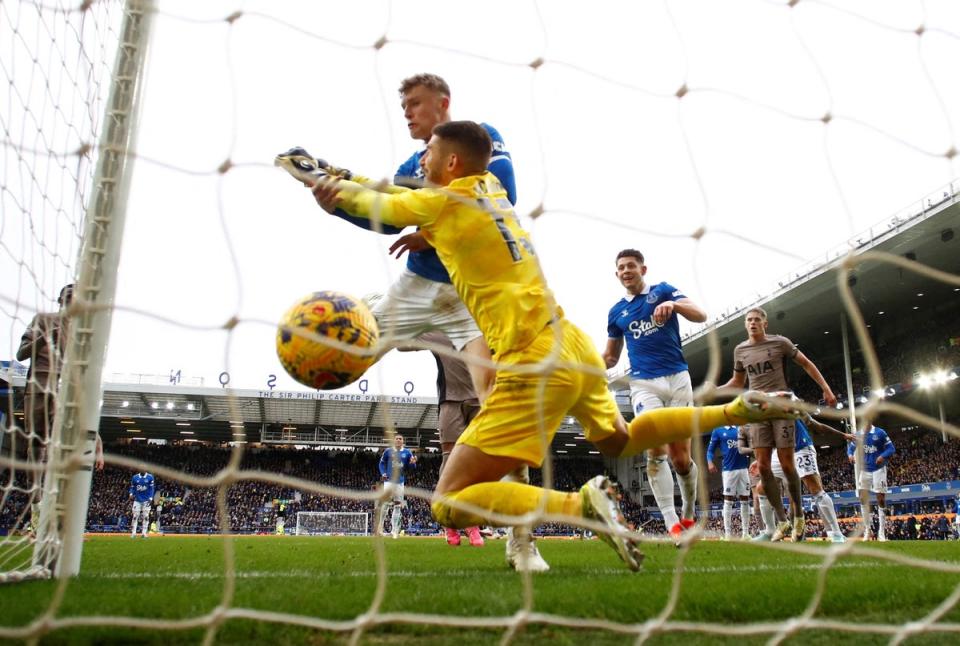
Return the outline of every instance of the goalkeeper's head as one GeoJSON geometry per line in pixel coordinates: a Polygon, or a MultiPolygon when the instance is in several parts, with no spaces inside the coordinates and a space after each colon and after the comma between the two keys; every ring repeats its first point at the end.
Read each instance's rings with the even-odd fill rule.
{"type": "Polygon", "coordinates": [[[455,179],[484,173],[489,163],[492,151],[492,140],[486,130],[477,123],[470,121],[450,121],[434,127],[432,136],[427,145],[427,149],[420,162],[426,179],[437,186],[445,186],[455,179]]]}

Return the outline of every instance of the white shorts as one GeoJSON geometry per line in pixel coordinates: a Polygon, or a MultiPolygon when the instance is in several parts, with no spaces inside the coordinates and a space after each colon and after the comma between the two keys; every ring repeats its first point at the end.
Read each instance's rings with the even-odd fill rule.
{"type": "MultiPolygon", "coordinates": [[[[814,475],[819,475],[816,452],[813,446],[807,446],[795,452],[794,459],[798,475],[801,479],[807,476],[814,475]]],[[[775,449],[772,453],[771,465],[773,473],[776,477],[785,480],[785,476],[783,472],[777,451],[775,449]]]]}
{"type": "Polygon", "coordinates": [[[746,496],[750,495],[750,479],[747,468],[734,470],[726,471],[722,471],[723,489],[723,496],[746,496]]]}
{"type": "Polygon", "coordinates": [[[391,347],[412,340],[429,331],[438,330],[444,332],[458,351],[469,342],[483,335],[451,283],[433,281],[420,276],[406,268],[390,287],[386,295],[372,294],[365,296],[363,300],[369,305],[378,323],[381,336],[391,347]]]}
{"type": "Polygon", "coordinates": [[[393,502],[400,504],[404,503],[404,484],[400,483],[384,482],[383,486],[384,490],[393,502]]]}
{"type": "Polygon", "coordinates": [[[859,486],[859,490],[868,490],[874,493],[887,493],[887,471],[886,466],[883,466],[872,472],[864,470],[860,471],[859,486]]]}
{"type": "Polygon", "coordinates": [[[132,507],[132,512],[134,517],[138,517],[142,513],[143,517],[148,517],[151,507],[150,501],[140,502],[134,501],[132,507]]]}
{"type": "Polygon", "coordinates": [[[631,403],[635,416],[646,410],[672,407],[693,406],[693,393],[690,375],[687,370],[673,374],[649,379],[631,379],[629,383],[631,403]]]}

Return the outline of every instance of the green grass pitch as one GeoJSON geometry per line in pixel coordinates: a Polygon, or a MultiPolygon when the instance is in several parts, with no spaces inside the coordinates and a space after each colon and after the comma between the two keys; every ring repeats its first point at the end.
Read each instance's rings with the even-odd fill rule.
{"type": "MultiPolygon", "coordinates": [[[[603,620],[635,628],[662,614],[669,601],[676,567],[684,569],[678,602],[667,621],[747,626],[762,622],[783,621],[805,612],[815,588],[822,558],[737,543],[700,542],[684,555],[668,543],[644,543],[647,556],[642,573],[632,573],[622,567],[612,551],[600,541],[541,540],[541,551],[553,569],[532,577],[530,612],[557,617],[603,620]]],[[[484,548],[448,547],[441,538],[388,538],[382,543],[387,573],[384,593],[376,614],[392,620],[364,627],[358,644],[498,644],[508,629],[504,627],[422,625],[393,613],[419,613],[483,619],[510,619],[525,608],[525,578],[505,567],[503,541],[488,541],[484,548]]],[[[97,536],[85,542],[81,576],[70,582],[56,618],[103,616],[182,620],[206,615],[223,602],[226,586],[223,537],[161,537],[97,536]]],[[[369,538],[311,537],[232,537],[236,567],[235,590],[229,608],[253,609],[345,624],[372,610],[378,588],[376,540],[369,538]]],[[[894,624],[920,620],[960,589],[960,548],[956,542],[871,543],[871,548],[950,565],[955,572],[943,573],[866,556],[842,556],[827,575],[825,595],[813,617],[846,622],[894,624]]],[[[352,632],[227,616],[214,633],[214,644],[347,644],[352,632]]],[[[165,644],[200,643],[206,634],[203,628],[183,628],[75,626],[55,629],[41,638],[43,644],[165,644]]],[[[36,581],[0,586],[0,630],[26,626],[43,614],[53,598],[56,582],[36,581]]],[[[632,644],[637,636],[604,629],[561,626],[535,620],[511,633],[511,644],[632,644]]],[[[763,644],[772,635],[722,636],[673,629],[652,634],[646,643],[763,644]]],[[[805,629],[786,638],[787,644],[887,644],[891,636],[805,629]]],[[[906,644],[942,644],[960,641],[959,632],[934,632],[911,637],[906,644]]],[[[960,625],[960,608],[953,606],[938,620],[948,628],[960,625]]]]}

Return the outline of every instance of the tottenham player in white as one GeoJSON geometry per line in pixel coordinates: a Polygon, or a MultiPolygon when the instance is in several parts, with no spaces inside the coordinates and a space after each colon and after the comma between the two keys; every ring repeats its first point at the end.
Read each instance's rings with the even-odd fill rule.
{"type": "MultiPolygon", "coordinates": [[[[617,364],[626,343],[630,367],[631,402],[635,416],[646,410],[668,407],[693,406],[693,394],[690,376],[681,348],[678,317],[682,316],[692,322],[704,322],[707,316],[705,311],[668,283],[649,284],[645,282],[647,267],[642,253],[634,249],[625,249],[618,253],[616,260],[616,276],[626,291],[626,296],[613,306],[608,315],[608,339],[603,358],[609,369],[617,364]]],[[[647,454],[648,481],[667,528],[673,538],[678,539],[682,531],[694,524],[698,469],[690,454],[691,441],[687,439],[651,449],[647,454]],[[682,506],[681,517],[676,514],[674,496],[674,482],[667,459],[668,454],[676,471],[681,490],[682,506]]]]}
{"type": "Polygon", "coordinates": [[[146,471],[142,471],[132,475],[129,491],[129,497],[132,502],[132,525],[131,538],[135,537],[137,532],[138,520],[142,519],[142,537],[147,537],[151,504],[155,493],[155,485],[154,476],[146,471]]]}
{"type": "MultiPolygon", "coordinates": [[[[794,457],[796,469],[803,485],[813,497],[823,522],[827,538],[833,542],[844,543],[845,539],[837,519],[834,502],[824,491],[818,467],[816,450],[807,427],[822,432],[832,432],[843,436],[849,440],[853,437],[807,416],[804,420],[796,420],[795,445],[794,457]]],[[[786,484],[786,478],[777,454],[775,451],[772,456],[771,465],[774,475],[786,484]]]]}
{"type": "Polygon", "coordinates": [[[406,469],[415,467],[417,462],[416,456],[404,446],[404,437],[397,433],[394,438],[394,447],[385,450],[379,462],[379,471],[383,484],[385,499],[379,503],[375,517],[375,534],[383,534],[387,506],[393,506],[391,531],[394,539],[398,538],[401,528],[401,510],[405,505],[404,490],[406,469]]]}
{"type": "Polygon", "coordinates": [[[856,433],[853,440],[848,443],[847,452],[849,461],[854,464],[856,487],[861,500],[864,526],[864,539],[868,539],[872,522],[872,515],[869,510],[869,492],[875,493],[877,500],[878,526],[876,537],[878,541],[885,541],[885,496],[888,487],[886,463],[895,452],[895,447],[884,429],[872,425],[865,431],[861,430],[856,433]],[[864,463],[862,467],[857,459],[857,442],[862,440],[864,463]]]}

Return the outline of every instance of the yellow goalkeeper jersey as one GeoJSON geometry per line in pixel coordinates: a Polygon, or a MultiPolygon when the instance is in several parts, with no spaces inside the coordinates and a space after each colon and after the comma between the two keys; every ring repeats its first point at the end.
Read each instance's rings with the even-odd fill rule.
{"type": "Polygon", "coordinates": [[[493,174],[487,173],[458,179],[442,189],[426,188],[386,194],[367,189],[356,183],[343,181],[340,208],[352,215],[376,219],[395,226],[418,226],[445,266],[460,297],[476,321],[496,358],[524,349],[551,321],[562,317],[562,310],[557,306],[544,278],[527,233],[520,226],[506,192],[493,174]]]}

